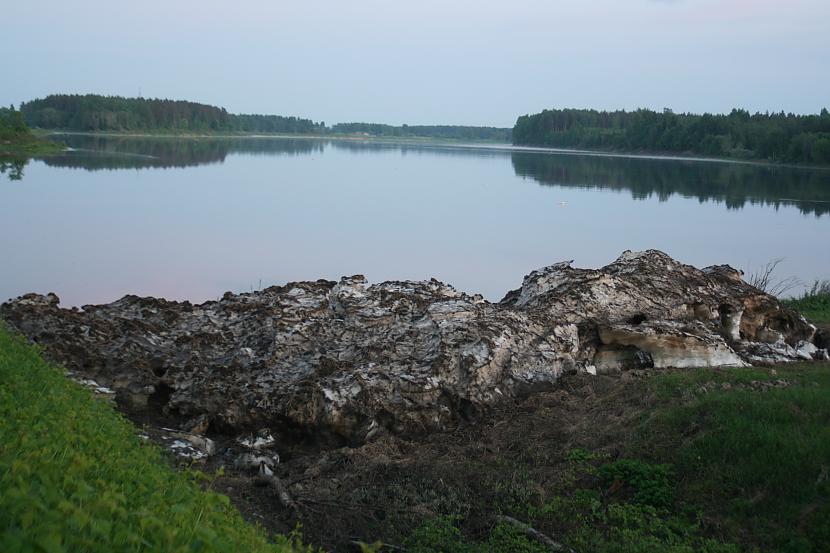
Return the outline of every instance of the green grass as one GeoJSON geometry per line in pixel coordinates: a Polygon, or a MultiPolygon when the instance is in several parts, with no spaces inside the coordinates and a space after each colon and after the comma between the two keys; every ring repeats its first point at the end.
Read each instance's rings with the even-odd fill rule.
{"type": "MultiPolygon", "coordinates": [[[[634,438],[616,448],[625,455],[613,460],[610,455],[576,448],[567,453],[559,481],[548,485],[541,505],[531,499],[531,493],[522,493],[521,466],[513,469],[516,489],[509,500],[486,508],[518,518],[575,550],[608,553],[708,553],[769,552],[816,553],[830,551],[830,364],[814,364],[770,369],[703,369],[662,372],[643,382],[643,393],[652,395],[655,403],[642,414],[634,438]],[[759,382],[783,380],[790,385],[764,388],[759,382]]],[[[461,515],[426,521],[412,533],[405,547],[419,553],[449,551],[458,553],[538,551],[539,544],[499,524],[492,525],[483,533],[469,529],[461,515]]]]}
{"type": "Polygon", "coordinates": [[[713,533],[723,538],[752,545],[746,550],[808,552],[826,551],[830,540],[830,367],[825,364],[778,369],[775,376],[764,370],[752,369],[681,371],[656,378],[651,382],[657,393],[665,397],[666,405],[651,416],[641,430],[639,449],[644,456],[673,462],[678,475],[678,494],[686,505],[693,505],[714,522],[713,533]],[[742,389],[724,389],[722,385],[786,378],[791,386],[761,391],[742,389]],[[705,381],[718,383],[714,390],[688,398],[689,390],[697,390],[705,381]]]}
{"type": "Polygon", "coordinates": [[[820,283],[816,283],[811,291],[806,293],[799,298],[784,300],[784,303],[790,307],[799,311],[809,320],[815,323],[830,323],[830,281],[825,281],[820,283]]]}
{"type": "Polygon", "coordinates": [[[282,552],[308,550],[292,538],[280,538],[270,544],[262,530],[246,523],[223,495],[201,489],[209,486],[211,478],[201,473],[175,471],[157,448],[142,441],[136,434],[136,429],[107,403],[97,400],[87,391],[67,380],[58,369],[45,363],[36,350],[0,327],[0,550],[6,553],[36,551],[51,553],[68,551],[91,552],[136,551],[180,552],[282,552]]]}

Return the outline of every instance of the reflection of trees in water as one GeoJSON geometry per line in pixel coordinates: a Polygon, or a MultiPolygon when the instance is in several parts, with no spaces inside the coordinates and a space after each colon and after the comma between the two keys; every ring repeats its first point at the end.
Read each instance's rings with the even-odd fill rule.
{"type": "Polygon", "coordinates": [[[744,164],[569,155],[514,152],[511,158],[516,175],[532,178],[542,185],[629,191],[636,200],[656,196],[663,202],[674,194],[703,201],[724,202],[729,209],[740,209],[748,203],[776,206],[794,205],[804,214],[830,215],[830,171],[744,164]]]}
{"type": "Polygon", "coordinates": [[[403,155],[412,154],[441,155],[453,157],[461,156],[492,157],[499,157],[509,154],[509,151],[495,149],[483,147],[468,146],[436,143],[427,143],[381,142],[358,140],[332,140],[328,142],[333,148],[358,153],[399,152],[403,155]]]}
{"type": "Polygon", "coordinates": [[[145,168],[176,168],[218,163],[223,163],[228,154],[237,153],[257,155],[294,155],[309,154],[323,149],[323,145],[312,140],[269,138],[212,138],[184,139],[173,137],[124,137],[73,135],[60,137],[69,147],[79,150],[42,158],[45,163],[50,166],[76,168],[89,170],[145,168]]]}
{"type": "Polygon", "coordinates": [[[0,156],[0,174],[7,174],[10,180],[21,180],[23,176],[23,171],[29,160],[27,157],[10,157],[0,156]]]}
{"type": "Polygon", "coordinates": [[[330,147],[355,153],[399,152],[404,155],[419,154],[459,156],[457,155],[500,156],[505,152],[448,147],[435,144],[409,144],[343,140],[307,139],[259,137],[185,139],[176,137],[134,137],[75,135],[64,135],[59,138],[76,151],[46,157],[42,159],[49,166],[76,168],[91,170],[146,168],[170,168],[222,163],[229,154],[261,155],[307,155],[321,152],[330,147]]]}
{"type": "MultiPolygon", "coordinates": [[[[519,152],[511,152],[512,165],[517,175],[531,178],[545,185],[630,191],[635,200],[655,196],[663,201],[674,195],[724,203],[731,209],[740,209],[747,203],[776,206],[795,205],[804,213],[830,215],[830,171],[742,164],[519,152]]],[[[503,150],[454,147],[431,144],[289,138],[212,138],[184,139],[176,137],[129,137],[66,135],[59,137],[71,147],[82,150],[41,158],[47,165],[91,170],[110,169],[183,167],[224,162],[229,154],[264,155],[307,155],[322,152],[329,147],[354,153],[398,152],[403,155],[502,157],[510,153],[503,150]]],[[[0,159],[0,171],[15,180],[22,178],[27,158],[0,159]]]]}

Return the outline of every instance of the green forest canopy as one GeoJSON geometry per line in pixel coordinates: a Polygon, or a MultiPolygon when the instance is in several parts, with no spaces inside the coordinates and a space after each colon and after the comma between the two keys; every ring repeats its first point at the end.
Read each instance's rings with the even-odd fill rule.
{"type": "Polygon", "coordinates": [[[157,130],[183,132],[242,132],[324,134],[364,134],[387,137],[431,137],[449,139],[510,141],[511,128],[501,128],[440,125],[396,126],[366,123],[341,123],[329,128],[324,123],[296,117],[255,114],[230,114],[224,108],[192,102],[161,99],[129,98],[88,94],[84,95],[53,95],[22,104],[20,110],[31,127],[77,131],[146,131],[157,130]]]}
{"type": "Polygon", "coordinates": [[[272,115],[234,115],[219,107],[187,101],[160,99],[130,98],[90,95],[53,95],[22,104],[20,109],[27,123],[33,127],[78,131],[114,131],[157,130],[202,132],[223,131],[302,133],[320,132],[324,128],[324,124],[301,118],[272,115]]]}
{"type": "Polygon", "coordinates": [[[556,109],[519,117],[513,129],[513,144],[524,145],[612,150],[695,153],[710,156],[722,156],[783,162],[830,164],[830,114],[825,107],[819,115],[802,115],[779,113],[761,113],[751,114],[746,110],[734,109],[728,114],[676,114],[669,110],[659,112],[643,109],[630,112],[622,111],[611,112],[581,109],[556,109]]]}

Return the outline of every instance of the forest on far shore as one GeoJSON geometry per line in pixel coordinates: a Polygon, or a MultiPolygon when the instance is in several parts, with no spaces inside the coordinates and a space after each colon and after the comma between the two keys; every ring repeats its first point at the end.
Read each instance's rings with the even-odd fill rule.
{"type": "Polygon", "coordinates": [[[262,132],[285,133],[310,133],[321,132],[325,127],[324,123],[316,123],[308,119],[271,115],[246,114],[236,115],[228,113],[224,108],[187,101],[160,99],[130,98],[90,95],[54,95],[21,104],[20,110],[29,126],[37,128],[92,132],[99,131],[166,131],[189,132],[262,132]]]}
{"type": "Polygon", "coordinates": [[[149,131],[210,133],[217,132],[301,134],[354,134],[384,137],[417,137],[462,140],[486,140],[510,143],[511,128],[503,128],[444,125],[405,125],[397,126],[368,123],[342,123],[327,127],[325,122],[290,116],[251,114],[232,114],[223,108],[194,102],[162,99],[129,98],[88,94],[84,95],[53,95],[21,104],[20,110],[29,126],[35,128],[87,132],[145,132],[149,131]]]}
{"type": "Polygon", "coordinates": [[[513,144],[520,145],[650,152],[692,153],[709,156],[765,160],[779,162],[830,164],[830,114],[826,108],[817,115],[803,115],[779,113],[751,113],[742,109],[734,109],[728,114],[677,114],[667,109],[661,112],[643,109],[632,111],[602,111],[579,109],[556,109],[519,117],[513,129],[513,144]]]}
{"type": "Polygon", "coordinates": [[[488,141],[519,145],[615,151],[688,154],[774,162],[830,165],[830,114],[825,107],[819,114],[803,115],[788,113],[752,113],[742,109],[734,109],[728,114],[708,114],[675,113],[670,110],[601,111],[585,109],[555,109],[518,117],[513,128],[449,125],[392,125],[356,122],[338,123],[331,126],[309,119],[291,116],[252,114],[233,114],[221,107],[179,100],[133,98],[89,94],[85,95],[53,95],[21,104],[19,114],[30,128],[88,132],[256,133],[322,135],[350,135],[391,138],[433,138],[449,140],[488,141]]]}

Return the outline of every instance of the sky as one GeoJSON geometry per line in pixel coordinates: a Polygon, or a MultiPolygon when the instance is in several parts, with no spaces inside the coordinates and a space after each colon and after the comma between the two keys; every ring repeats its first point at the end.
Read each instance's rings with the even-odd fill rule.
{"type": "Polygon", "coordinates": [[[517,0],[494,2],[483,0],[305,0],[288,2],[281,0],[143,0],[139,3],[122,0],[27,0],[4,4],[0,51],[6,53],[0,83],[0,105],[15,104],[54,93],[90,93],[183,99],[223,106],[233,113],[266,113],[302,116],[329,124],[348,121],[421,124],[451,124],[512,126],[517,116],[550,108],[634,109],[640,107],[688,112],[727,112],[734,106],[756,111],[815,113],[830,105],[830,0],[517,0]]]}

